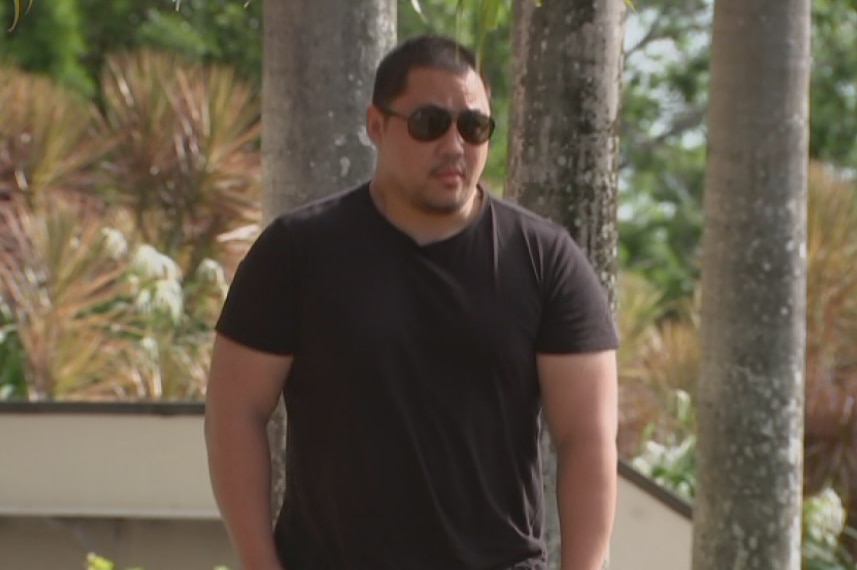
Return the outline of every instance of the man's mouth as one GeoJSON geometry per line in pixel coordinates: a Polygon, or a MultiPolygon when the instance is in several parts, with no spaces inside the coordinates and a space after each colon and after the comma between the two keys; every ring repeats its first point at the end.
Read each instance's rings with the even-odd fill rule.
{"type": "Polygon", "coordinates": [[[464,179],[464,170],[457,167],[445,167],[437,170],[433,173],[436,177],[447,180],[458,179],[464,179]]]}

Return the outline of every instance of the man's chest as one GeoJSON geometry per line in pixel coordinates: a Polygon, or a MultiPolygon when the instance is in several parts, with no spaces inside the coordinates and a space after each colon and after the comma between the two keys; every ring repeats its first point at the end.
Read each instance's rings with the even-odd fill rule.
{"type": "Polygon", "coordinates": [[[490,249],[443,253],[401,250],[394,248],[366,251],[353,247],[314,261],[301,290],[301,318],[300,335],[306,340],[326,340],[331,343],[355,343],[362,346],[382,346],[391,349],[408,344],[419,347],[424,353],[453,358],[462,353],[478,353],[488,358],[534,343],[541,317],[541,297],[537,280],[526,263],[510,254],[498,255],[490,249]]]}

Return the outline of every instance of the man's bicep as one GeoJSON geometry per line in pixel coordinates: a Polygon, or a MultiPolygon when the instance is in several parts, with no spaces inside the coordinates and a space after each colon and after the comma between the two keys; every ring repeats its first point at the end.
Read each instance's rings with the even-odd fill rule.
{"type": "Polygon", "coordinates": [[[267,418],[273,413],[283,389],[294,357],[260,351],[238,343],[221,334],[217,334],[215,338],[206,396],[207,412],[217,411],[222,409],[246,412],[267,418]]]}
{"type": "Polygon", "coordinates": [[[618,418],[618,396],[616,350],[606,350],[597,352],[561,354],[537,354],[537,364],[544,413],[553,441],[558,446],[589,440],[615,441],[618,418]]]}

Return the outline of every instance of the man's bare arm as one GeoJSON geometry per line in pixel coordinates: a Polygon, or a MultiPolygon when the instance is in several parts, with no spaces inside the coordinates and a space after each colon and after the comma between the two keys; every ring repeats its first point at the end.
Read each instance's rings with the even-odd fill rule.
{"type": "Polygon", "coordinates": [[[205,430],[210,476],[215,497],[229,535],[243,568],[250,570],[281,570],[272,536],[270,503],[271,485],[270,475],[271,467],[267,433],[267,423],[277,404],[291,366],[292,357],[258,352],[217,334],[215,341],[206,397],[205,430]]]}
{"type": "Polygon", "coordinates": [[[562,570],[600,570],[608,552],[616,502],[617,456],[616,441],[618,417],[617,370],[615,350],[595,353],[538,355],[537,360],[545,416],[557,453],[557,497],[560,520],[562,570]]]}

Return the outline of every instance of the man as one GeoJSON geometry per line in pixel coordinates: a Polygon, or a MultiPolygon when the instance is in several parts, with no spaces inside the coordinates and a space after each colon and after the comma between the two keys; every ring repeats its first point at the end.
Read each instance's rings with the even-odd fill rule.
{"type": "Polygon", "coordinates": [[[489,194],[479,184],[494,126],[487,91],[471,52],[444,37],[426,36],[403,42],[380,62],[366,129],[377,150],[376,169],[369,183],[282,215],[264,230],[237,271],[218,324],[206,404],[206,433],[214,492],[238,556],[247,570],[540,570],[546,567],[542,530],[543,502],[538,439],[542,412],[557,448],[563,570],[597,570],[605,557],[615,505],[616,336],[604,295],[588,262],[563,228],[489,194]],[[270,527],[270,476],[266,425],[282,392],[287,407],[286,498],[273,533],[270,527]]]}

